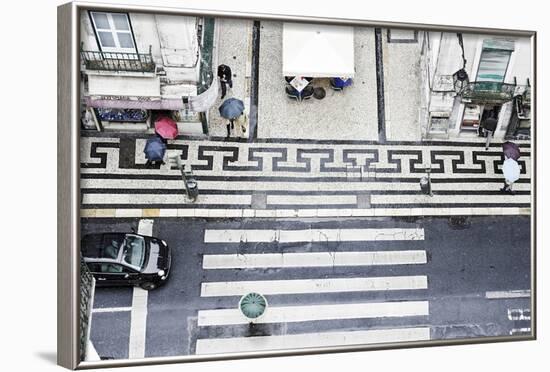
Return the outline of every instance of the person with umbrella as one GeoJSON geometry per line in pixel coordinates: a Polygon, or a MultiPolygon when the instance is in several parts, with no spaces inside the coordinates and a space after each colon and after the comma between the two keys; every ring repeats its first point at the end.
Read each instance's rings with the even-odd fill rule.
{"type": "Polygon", "coordinates": [[[160,116],[155,122],[155,133],[160,137],[165,140],[170,139],[175,139],[178,135],[178,129],[177,124],[174,120],[167,116],[160,116]]]}
{"type": "Polygon", "coordinates": [[[501,192],[505,192],[509,193],[513,195],[514,193],[512,190],[512,184],[519,179],[520,175],[520,168],[517,162],[520,156],[520,152],[519,147],[515,144],[508,141],[503,144],[503,151],[505,159],[503,165],[502,170],[504,177],[504,187],[500,189],[501,192]]]}
{"type": "Polygon", "coordinates": [[[163,165],[165,164],[163,160],[166,150],[166,145],[163,139],[160,136],[156,135],[155,136],[147,140],[144,150],[145,156],[147,160],[146,165],[147,168],[158,164],[163,165]]]}
{"type": "Polygon", "coordinates": [[[229,123],[227,125],[227,138],[231,137],[230,136],[231,130],[234,126],[234,120],[243,114],[244,110],[244,104],[241,100],[234,98],[230,98],[225,100],[219,108],[220,115],[224,118],[229,119],[229,123]]]}

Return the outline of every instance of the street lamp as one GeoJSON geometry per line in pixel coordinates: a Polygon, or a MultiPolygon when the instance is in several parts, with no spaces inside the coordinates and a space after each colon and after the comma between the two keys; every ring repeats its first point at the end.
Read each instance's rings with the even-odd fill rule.
{"type": "Polygon", "coordinates": [[[469,78],[467,73],[464,68],[461,68],[461,69],[457,71],[452,75],[453,77],[453,83],[454,89],[457,94],[460,94],[465,87],[469,84],[469,78]]]}

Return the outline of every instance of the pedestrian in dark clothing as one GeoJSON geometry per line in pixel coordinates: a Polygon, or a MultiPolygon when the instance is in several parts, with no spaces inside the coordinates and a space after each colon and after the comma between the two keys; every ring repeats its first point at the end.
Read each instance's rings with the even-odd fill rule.
{"type": "Polygon", "coordinates": [[[232,73],[230,67],[226,65],[222,64],[218,66],[218,71],[217,75],[220,79],[222,94],[221,99],[225,99],[224,98],[227,92],[227,87],[228,85],[231,89],[233,85],[232,80],[232,73]]]}
{"type": "Polygon", "coordinates": [[[162,160],[155,160],[147,159],[146,164],[145,163],[146,168],[150,168],[155,166],[158,165],[163,165],[166,163],[162,160]]]}
{"type": "Polygon", "coordinates": [[[486,150],[488,150],[490,142],[495,131],[498,123],[498,112],[497,110],[493,108],[489,113],[486,119],[484,120],[483,125],[483,130],[486,137],[486,150]]]}
{"type": "Polygon", "coordinates": [[[166,151],[167,145],[167,140],[160,136],[161,135],[156,134],[155,136],[147,140],[144,150],[145,156],[147,161],[145,165],[147,169],[159,165],[163,165],[165,164],[163,160],[166,151]]]}
{"type": "Polygon", "coordinates": [[[229,121],[227,125],[227,137],[225,138],[229,138],[231,133],[231,130],[234,129],[234,119],[229,119],[229,121]]]}

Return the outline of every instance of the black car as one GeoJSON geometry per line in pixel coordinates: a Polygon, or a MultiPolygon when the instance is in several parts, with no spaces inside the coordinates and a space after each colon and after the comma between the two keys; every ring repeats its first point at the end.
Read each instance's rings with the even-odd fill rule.
{"type": "Polygon", "coordinates": [[[99,233],[84,236],[81,243],[81,251],[83,258],[94,277],[98,286],[111,286],[138,285],[142,288],[148,290],[154,289],[166,282],[170,272],[171,260],[171,250],[165,241],[154,237],[145,236],[133,233],[99,233]]]}

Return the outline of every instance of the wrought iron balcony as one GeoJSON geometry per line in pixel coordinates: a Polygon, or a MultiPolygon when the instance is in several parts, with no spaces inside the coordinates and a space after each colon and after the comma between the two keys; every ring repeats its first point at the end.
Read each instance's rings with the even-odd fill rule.
{"type": "Polygon", "coordinates": [[[530,105],[531,101],[531,87],[529,86],[528,85],[522,95],[524,97],[522,97],[524,104],[530,105]]]}
{"type": "Polygon", "coordinates": [[[138,53],[107,52],[93,51],[89,51],[81,50],[80,55],[83,62],[87,70],[114,71],[141,72],[155,72],[155,64],[152,55],[150,45],[148,54],[138,53]]]}
{"type": "Polygon", "coordinates": [[[469,82],[460,92],[463,101],[478,103],[495,103],[497,104],[511,101],[517,86],[515,84],[511,84],[494,82],[469,82]]]}

